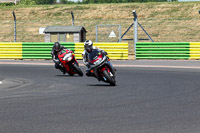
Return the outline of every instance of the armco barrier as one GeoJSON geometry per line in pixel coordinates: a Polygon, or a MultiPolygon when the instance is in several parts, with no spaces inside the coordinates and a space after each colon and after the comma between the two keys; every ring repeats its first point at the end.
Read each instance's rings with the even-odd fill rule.
{"type": "Polygon", "coordinates": [[[136,59],[200,59],[200,43],[179,42],[178,42],[140,42],[136,43],[136,59]]]}
{"type": "MultiPolygon", "coordinates": [[[[94,43],[94,47],[95,46],[106,51],[107,52],[110,59],[128,59],[128,43],[94,43]]],[[[82,59],[82,53],[84,50],[84,44],[82,43],[75,43],[75,54],[77,59],[82,59]]]]}
{"type": "Polygon", "coordinates": [[[200,42],[191,42],[190,45],[190,59],[200,59],[200,42]]]}
{"type": "MultiPolygon", "coordinates": [[[[51,55],[50,55],[52,47],[54,43],[50,43],[34,42],[13,43],[2,43],[4,42],[0,43],[0,59],[44,59],[51,59],[51,55]]],[[[96,46],[108,52],[108,55],[110,59],[128,59],[128,43],[94,43],[94,46],[96,46]]],[[[63,45],[68,48],[74,51],[75,55],[77,59],[82,59],[82,53],[84,49],[84,44],[82,43],[61,43],[61,45],[63,45]]]]}
{"type": "MultiPolygon", "coordinates": [[[[23,42],[22,45],[22,59],[51,59],[51,50],[54,43],[50,43],[34,42],[23,42]]],[[[60,43],[63,45],[67,48],[68,48],[74,51],[74,43],[60,43]]]]}
{"type": "Polygon", "coordinates": [[[1,43],[0,44],[0,59],[22,59],[22,43],[15,43],[9,42],[11,43],[7,42],[3,42],[1,43]]]}

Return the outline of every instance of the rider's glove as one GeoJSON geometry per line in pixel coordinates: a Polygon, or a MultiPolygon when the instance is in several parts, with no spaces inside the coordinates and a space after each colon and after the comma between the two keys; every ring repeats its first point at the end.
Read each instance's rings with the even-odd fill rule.
{"type": "Polygon", "coordinates": [[[104,52],[105,55],[108,55],[107,52],[104,52]]]}
{"type": "Polygon", "coordinates": [[[106,51],[102,51],[102,54],[106,56],[107,55],[108,55],[106,51]]]}
{"type": "Polygon", "coordinates": [[[53,57],[53,62],[58,64],[59,63],[60,63],[59,59],[57,57],[57,60],[54,54],[53,56],[52,59],[53,57]]]}
{"type": "Polygon", "coordinates": [[[88,68],[90,66],[88,62],[84,64],[87,66],[88,68]]]}
{"type": "Polygon", "coordinates": [[[60,63],[59,59],[53,59],[54,63],[58,63],[56,64],[60,63]]]}

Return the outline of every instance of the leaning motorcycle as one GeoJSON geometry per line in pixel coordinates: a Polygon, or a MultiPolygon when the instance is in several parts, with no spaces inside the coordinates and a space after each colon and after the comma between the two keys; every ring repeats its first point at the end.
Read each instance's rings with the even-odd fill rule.
{"type": "Polygon", "coordinates": [[[111,60],[104,54],[100,51],[96,49],[92,51],[89,55],[89,59],[90,73],[100,81],[103,81],[107,83],[110,83],[110,85],[114,86],[116,85],[115,76],[115,72],[111,67],[108,62],[109,61],[111,60]]]}
{"type": "Polygon", "coordinates": [[[60,60],[61,64],[65,70],[63,71],[65,71],[71,76],[75,75],[73,74],[78,74],[79,76],[83,76],[83,72],[82,72],[76,59],[75,60],[75,56],[74,54],[71,50],[67,49],[64,49],[58,53],[58,59],[60,60]]]}

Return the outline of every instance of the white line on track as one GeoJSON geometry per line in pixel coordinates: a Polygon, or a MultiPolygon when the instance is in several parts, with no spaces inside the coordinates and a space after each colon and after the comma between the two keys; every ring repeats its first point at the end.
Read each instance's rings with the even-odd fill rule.
{"type": "MultiPolygon", "coordinates": [[[[182,69],[180,68],[196,69],[200,69],[200,66],[177,66],[161,65],[127,65],[129,64],[125,65],[113,64],[113,66],[118,67],[138,67],[149,68],[147,67],[156,68],[178,68],[182,69]]],[[[9,65],[7,64],[23,65],[54,65],[54,63],[41,63],[25,62],[0,62],[0,64],[5,64],[9,65]]],[[[80,66],[84,66],[84,64],[80,63],[79,64],[80,66]]]]}
{"type": "Polygon", "coordinates": [[[124,67],[143,67],[147,68],[145,67],[159,68],[187,68],[196,69],[200,69],[200,67],[198,66],[174,66],[160,65],[115,65],[113,66],[124,67]]]}
{"type": "Polygon", "coordinates": [[[10,64],[23,65],[55,65],[52,63],[36,63],[22,62],[0,62],[0,64],[10,64]]]}

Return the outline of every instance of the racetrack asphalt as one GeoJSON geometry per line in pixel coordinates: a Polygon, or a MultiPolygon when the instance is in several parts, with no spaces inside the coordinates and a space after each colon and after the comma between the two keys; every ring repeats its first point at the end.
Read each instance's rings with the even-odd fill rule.
{"type": "MultiPolygon", "coordinates": [[[[138,60],[134,61],[130,60],[123,61],[119,60],[110,60],[117,69],[116,76],[117,86],[110,86],[91,77],[83,76],[84,77],[64,75],[54,68],[52,61],[46,60],[0,60],[0,133],[199,133],[200,129],[199,122],[200,124],[200,81],[200,61],[172,60],[138,60]]],[[[85,70],[81,60],[79,60],[82,70],[85,70]]]]}
{"type": "MultiPolygon", "coordinates": [[[[197,70],[200,66],[200,60],[111,60],[111,61],[114,66],[121,67],[152,67],[175,68],[197,68],[197,70]]],[[[54,65],[54,63],[50,60],[0,60],[0,64],[10,64],[33,65],[54,65]]],[[[84,66],[82,62],[82,60],[78,60],[79,64],[82,66],[84,66]]]]}

